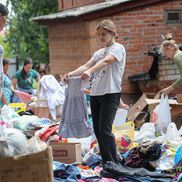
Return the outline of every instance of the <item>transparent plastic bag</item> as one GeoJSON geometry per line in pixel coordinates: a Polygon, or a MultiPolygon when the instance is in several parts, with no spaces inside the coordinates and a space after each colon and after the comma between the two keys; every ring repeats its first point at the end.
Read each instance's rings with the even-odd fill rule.
{"type": "Polygon", "coordinates": [[[25,154],[28,153],[27,144],[27,140],[25,135],[19,130],[12,128],[5,128],[0,130],[0,156],[3,157],[10,157],[21,154],[25,154]]]}
{"type": "Polygon", "coordinates": [[[175,123],[171,122],[168,126],[167,128],[166,135],[165,136],[168,141],[182,141],[182,138],[181,138],[178,130],[175,123]]]}
{"type": "Polygon", "coordinates": [[[152,121],[155,125],[156,129],[157,132],[162,133],[166,133],[167,128],[168,126],[170,122],[171,124],[171,115],[169,103],[168,98],[166,95],[165,98],[163,94],[162,94],[160,102],[153,111],[152,116],[152,121]]]}
{"type": "Polygon", "coordinates": [[[46,143],[42,141],[37,139],[36,137],[33,137],[29,139],[28,142],[28,152],[31,153],[36,153],[41,151],[45,149],[46,149],[47,145],[46,143]]]}
{"type": "Polygon", "coordinates": [[[133,147],[134,137],[134,123],[130,121],[131,122],[126,122],[122,124],[118,127],[117,127],[113,125],[113,133],[115,137],[117,147],[120,152],[123,153],[127,151],[133,147]]]}
{"type": "Polygon", "coordinates": [[[20,117],[10,106],[4,105],[2,109],[1,110],[1,118],[4,122],[9,123],[7,124],[11,127],[13,127],[13,122],[19,120],[20,117]]]}
{"type": "Polygon", "coordinates": [[[136,132],[135,133],[135,142],[139,143],[144,142],[155,139],[156,138],[155,133],[155,127],[153,123],[144,123],[140,129],[140,131],[136,132]]]}

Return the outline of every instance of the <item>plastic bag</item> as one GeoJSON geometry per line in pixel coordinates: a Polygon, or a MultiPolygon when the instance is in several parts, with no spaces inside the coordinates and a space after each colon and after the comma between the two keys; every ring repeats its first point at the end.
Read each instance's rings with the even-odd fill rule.
{"type": "Polygon", "coordinates": [[[182,139],[180,136],[180,135],[175,123],[172,122],[168,125],[166,135],[165,136],[168,141],[181,141],[182,139]]]}
{"type": "Polygon", "coordinates": [[[19,130],[12,128],[5,128],[0,130],[0,156],[3,157],[10,157],[21,154],[25,154],[28,153],[27,144],[27,140],[25,135],[19,130]]]}
{"type": "Polygon", "coordinates": [[[23,101],[22,103],[11,103],[8,105],[12,108],[13,108],[14,111],[18,113],[23,112],[27,111],[26,110],[26,105],[23,101]]]}
{"type": "Polygon", "coordinates": [[[153,111],[152,116],[152,121],[155,125],[156,131],[160,133],[166,133],[167,128],[168,126],[170,122],[171,124],[171,115],[169,103],[168,101],[168,97],[166,95],[165,98],[163,94],[162,94],[160,102],[153,111]]]}
{"type": "Polygon", "coordinates": [[[128,110],[122,108],[118,108],[117,112],[116,113],[115,119],[113,125],[117,127],[121,125],[122,123],[126,122],[126,118],[128,113],[128,110]]]}
{"type": "Polygon", "coordinates": [[[140,129],[140,131],[138,132],[135,131],[135,142],[139,143],[144,142],[155,139],[156,138],[155,133],[155,128],[154,123],[144,123],[140,129]]]}
{"type": "Polygon", "coordinates": [[[132,122],[126,122],[122,124],[118,127],[117,127],[113,125],[113,131],[118,149],[121,153],[124,153],[133,147],[134,137],[134,123],[132,122]]]}
{"type": "Polygon", "coordinates": [[[45,142],[39,140],[35,137],[30,138],[27,142],[28,142],[28,152],[30,153],[34,153],[39,152],[45,149],[46,149],[47,145],[45,142]]]}
{"type": "Polygon", "coordinates": [[[7,122],[9,127],[13,127],[13,122],[19,120],[20,117],[10,106],[4,105],[2,109],[1,110],[1,116],[0,114],[2,121],[7,122]]]}

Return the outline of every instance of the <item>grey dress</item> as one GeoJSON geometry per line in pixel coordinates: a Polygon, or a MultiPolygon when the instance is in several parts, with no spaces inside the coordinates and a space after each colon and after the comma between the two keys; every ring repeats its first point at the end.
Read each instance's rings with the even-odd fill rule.
{"type": "Polygon", "coordinates": [[[81,138],[90,136],[93,132],[92,128],[88,123],[87,103],[85,98],[84,95],[83,91],[81,91],[82,82],[80,78],[78,77],[73,77],[68,80],[68,87],[65,94],[65,100],[63,105],[61,121],[59,131],[60,136],[64,137],[65,138],[81,138]]]}

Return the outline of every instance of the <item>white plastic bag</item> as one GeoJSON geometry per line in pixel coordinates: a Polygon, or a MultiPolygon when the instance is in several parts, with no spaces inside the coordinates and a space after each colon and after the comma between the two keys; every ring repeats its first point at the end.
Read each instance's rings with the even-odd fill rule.
{"type": "Polygon", "coordinates": [[[165,98],[163,94],[162,94],[160,102],[153,111],[152,116],[152,122],[154,122],[156,129],[156,131],[162,133],[166,133],[168,125],[169,125],[170,122],[171,124],[171,115],[169,103],[168,98],[166,95],[165,98]]]}
{"type": "Polygon", "coordinates": [[[5,128],[0,130],[0,157],[10,157],[21,154],[26,154],[28,152],[27,145],[27,141],[26,137],[20,130],[12,128],[5,128]]]}
{"type": "Polygon", "coordinates": [[[19,120],[20,117],[10,106],[4,105],[1,110],[1,117],[2,121],[6,122],[7,124],[8,122],[9,127],[13,127],[13,122],[19,120]]]}
{"type": "Polygon", "coordinates": [[[180,134],[177,128],[175,123],[172,122],[168,125],[166,135],[166,140],[171,141],[180,141],[178,142],[182,141],[182,137],[180,137],[180,134]]]}
{"type": "Polygon", "coordinates": [[[113,123],[114,126],[119,127],[122,123],[126,122],[126,118],[128,113],[128,110],[122,108],[118,108],[118,109],[116,113],[115,119],[113,123]]]}
{"type": "Polygon", "coordinates": [[[155,127],[153,123],[144,123],[140,129],[140,130],[139,132],[135,131],[135,136],[134,138],[135,142],[139,143],[153,140],[156,138],[155,133],[155,127]]]}

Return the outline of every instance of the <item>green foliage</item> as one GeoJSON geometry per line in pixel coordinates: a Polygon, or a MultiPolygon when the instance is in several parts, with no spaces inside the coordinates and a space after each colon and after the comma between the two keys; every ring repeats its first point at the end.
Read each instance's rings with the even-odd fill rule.
{"type": "Polygon", "coordinates": [[[9,45],[5,38],[5,35],[1,35],[0,38],[0,45],[2,45],[4,50],[4,55],[2,55],[6,58],[8,58],[12,57],[9,45]]]}
{"type": "Polygon", "coordinates": [[[24,59],[26,57],[30,57],[35,61],[39,63],[42,62],[47,63],[49,59],[48,40],[48,31],[47,27],[42,26],[38,25],[30,20],[31,18],[48,14],[55,13],[57,12],[57,0],[33,0],[29,1],[25,0],[8,0],[8,3],[11,3],[12,8],[12,12],[10,16],[9,17],[9,23],[8,21],[9,29],[8,34],[6,37],[10,47],[11,52],[14,56],[18,56],[20,60],[24,59]]]}

